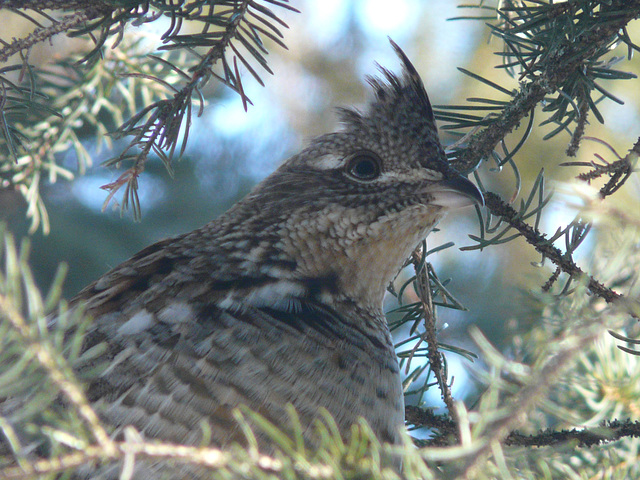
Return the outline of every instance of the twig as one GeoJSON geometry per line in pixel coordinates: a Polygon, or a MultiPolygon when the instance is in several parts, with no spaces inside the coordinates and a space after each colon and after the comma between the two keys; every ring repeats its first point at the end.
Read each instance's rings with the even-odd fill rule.
{"type": "MultiPolygon", "coordinates": [[[[623,438],[635,437],[640,439],[640,421],[634,421],[628,420],[622,422],[617,420],[602,422],[599,426],[591,428],[564,430],[557,431],[550,429],[543,430],[534,435],[525,435],[515,431],[510,433],[505,440],[505,445],[512,446],[538,447],[555,446],[561,443],[576,442],[582,447],[590,447],[619,440],[623,438]]],[[[428,440],[414,439],[414,443],[419,447],[452,446],[451,434],[455,432],[456,424],[446,415],[436,415],[430,410],[408,405],[405,410],[406,423],[422,427],[435,428],[440,430],[440,434],[428,440]]]]}
{"type": "MultiPolygon", "coordinates": [[[[225,27],[225,31],[219,41],[205,53],[197,66],[192,69],[193,72],[183,87],[176,92],[172,100],[167,100],[159,103],[149,120],[144,125],[139,127],[134,123],[125,122],[119,129],[119,133],[129,135],[136,135],[117,159],[108,163],[116,163],[125,158],[130,150],[136,146],[140,148],[140,152],[136,154],[131,171],[143,171],[149,154],[152,149],[169,149],[169,160],[173,153],[185,112],[190,112],[190,103],[195,91],[202,87],[212,73],[212,68],[223,56],[228,47],[234,48],[232,42],[252,2],[246,0],[238,7],[234,7],[233,21],[225,27]]],[[[108,198],[109,200],[121,185],[110,184],[100,187],[111,192],[108,198]]],[[[241,95],[245,110],[248,100],[245,96],[241,85],[237,85],[238,91],[241,95]]],[[[186,135],[182,142],[186,142],[186,135]]],[[[238,83],[241,81],[238,75],[238,83]]],[[[108,203],[106,201],[103,210],[108,203]]]]}
{"type": "Polygon", "coordinates": [[[601,189],[599,193],[602,199],[618,190],[622,186],[632,173],[635,166],[640,155],[640,137],[627,155],[623,158],[605,165],[597,165],[591,172],[587,172],[576,177],[587,182],[604,174],[608,174],[612,177],[601,189]]]}
{"type": "Polygon", "coordinates": [[[585,128],[588,121],[589,108],[589,104],[587,100],[588,93],[581,89],[578,98],[578,114],[577,123],[566,151],[567,156],[572,157],[576,156],[581,141],[584,136],[585,128]]]}
{"type": "Polygon", "coordinates": [[[41,366],[45,369],[51,379],[77,409],[79,414],[85,419],[105,455],[112,455],[114,447],[113,442],[102,425],[96,413],[90,405],[81,387],[69,378],[65,371],[64,365],[60,365],[60,362],[52,351],[52,347],[44,341],[38,339],[28,324],[7,296],[0,294],[0,314],[6,318],[16,330],[29,344],[41,366]]]}
{"type": "Polygon", "coordinates": [[[604,299],[607,303],[611,303],[621,298],[622,295],[603,285],[591,276],[584,273],[575,263],[571,258],[561,252],[561,250],[549,243],[545,235],[541,233],[522,220],[517,212],[508,204],[501,199],[500,196],[492,192],[487,192],[484,194],[486,207],[495,215],[501,218],[524,236],[528,243],[532,245],[536,250],[550,260],[564,272],[577,279],[587,278],[587,286],[592,293],[604,299]]]}
{"type": "MultiPolygon", "coordinates": [[[[209,468],[222,468],[228,465],[231,456],[222,450],[214,448],[188,446],[164,443],[129,442],[113,442],[114,450],[107,453],[101,445],[91,445],[78,452],[74,452],[47,459],[36,460],[23,467],[10,466],[0,469],[0,479],[25,479],[58,473],[88,464],[93,461],[116,460],[129,456],[152,458],[163,458],[198,465],[209,468]]],[[[274,460],[271,465],[277,465],[274,460]]]]}
{"type": "Polygon", "coordinates": [[[429,440],[414,439],[414,443],[419,447],[434,446],[446,446],[452,444],[452,439],[457,442],[458,428],[449,415],[440,415],[434,414],[431,410],[409,405],[405,407],[405,415],[406,423],[420,427],[433,428],[437,429],[441,432],[429,440]]]}
{"type": "Polygon", "coordinates": [[[6,62],[11,56],[19,52],[30,49],[34,45],[50,38],[62,32],[66,32],[91,20],[108,12],[103,8],[90,7],[66,16],[60,20],[47,27],[37,28],[25,38],[15,39],[9,44],[0,50],[0,63],[6,62]]]}
{"type": "Polygon", "coordinates": [[[556,267],[555,271],[547,281],[542,287],[542,291],[547,292],[549,292],[552,287],[559,277],[562,272],[561,268],[560,267],[556,267]]]}
{"type": "Polygon", "coordinates": [[[612,421],[607,421],[594,428],[587,428],[580,430],[573,429],[569,431],[565,430],[555,431],[548,429],[541,432],[535,435],[523,435],[515,431],[507,437],[505,444],[512,446],[535,446],[539,447],[556,445],[560,443],[573,442],[577,441],[578,445],[582,447],[588,447],[595,446],[629,437],[633,437],[640,438],[640,421],[633,422],[629,420],[622,422],[616,420],[612,421]]]}
{"type": "Polygon", "coordinates": [[[640,14],[640,0],[628,0],[625,4],[625,8],[619,12],[617,16],[603,25],[588,31],[581,36],[579,41],[569,42],[558,48],[544,59],[538,68],[543,72],[534,80],[523,84],[508,106],[491,125],[470,138],[467,147],[459,151],[457,158],[453,163],[455,168],[460,171],[465,172],[472,170],[483,158],[487,158],[501,141],[548,95],[556,92],[575,71],[581,67],[585,58],[616,36],[620,30],[640,14]]]}
{"type": "Polygon", "coordinates": [[[418,263],[423,257],[417,249],[412,255],[412,262],[417,272],[418,272],[416,277],[417,293],[423,308],[425,331],[422,337],[427,342],[427,357],[429,361],[429,365],[435,376],[441,391],[442,398],[450,414],[455,421],[455,413],[454,402],[448,382],[447,377],[442,359],[442,354],[439,350],[437,340],[435,319],[429,279],[429,264],[425,264],[422,269],[418,269],[418,263]]]}
{"type": "Polygon", "coordinates": [[[572,365],[575,358],[583,351],[586,346],[591,344],[601,331],[597,330],[589,334],[579,333],[580,337],[575,336],[564,339],[564,348],[555,354],[546,359],[544,365],[539,371],[528,378],[526,384],[512,398],[509,403],[510,414],[494,423],[482,437],[482,446],[469,457],[460,469],[456,478],[466,478],[484,462],[491,452],[494,443],[504,440],[517,428],[523,423],[527,416],[531,412],[552,386],[556,384],[561,375],[572,365]]]}

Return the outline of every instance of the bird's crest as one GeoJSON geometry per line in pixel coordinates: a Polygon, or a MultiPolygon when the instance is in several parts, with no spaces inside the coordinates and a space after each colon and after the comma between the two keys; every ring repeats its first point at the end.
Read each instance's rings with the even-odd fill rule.
{"type": "Polygon", "coordinates": [[[403,73],[397,74],[378,64],[382,76],[368,76],[367,80],[373,89],[375,96],[364,113],[350,109],[341,110],[341,118],[347,130],[356,132],[363,127],[368,127],[394,137],[389,139],[395,147],[410,148],[421,158],[434,160],[438,163],[445,164],[445,154],[439,140],[433,112],[426,90],[418,72],[404,52],[393,40],[389,39],[392,46],[401,61],[403,73]]]}
{"type": "Polygon", "coordinates": [[[376,65],[383,75],[387,83],[376,77],[370,76],[366,78],[373,88],[378,102],[387,102],[390,89],[396,97],[417,100],[416,105],[429,123],[429,127],[436,130],[435,120],[430,102],[425,87],[419,74],[405,53],[393,40],[389,38],[390,43],[401,61],[403,69],[401,78],[386,68],[378,64],[376,65]]]}

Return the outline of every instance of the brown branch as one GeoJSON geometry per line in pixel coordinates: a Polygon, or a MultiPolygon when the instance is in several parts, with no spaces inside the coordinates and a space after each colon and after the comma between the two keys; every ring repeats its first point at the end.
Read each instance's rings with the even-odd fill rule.
{"type": "Polygon", "coordinates": [[[546,236],[535,229],[521,219],[517,211],[513,209],[510,205],[501,199],[499,195],[488,191],[484,195],[487,208],[495,215],[501,218],[524,236],[528,243],[532,245],[537,251],[550,260],[564,272],[576,279],[587,279],[587,286],[592,293],[604,299],[607,303],[611,303],[622,297],[620,294],[603,285],[591,276],[587,275],[575,263],[570,256],[563,254],[561,250],[556,247],[547,240],[546,236]]]}
{"type": "Polygon", "coordinates": [[[573,337],[573,342],[565,338],[567,347],[547,358],[541,369],[527,378],[526,383],[510,400],[506,407],[510,411],[510,415],[502,417],[489,427],[488,431],[483,434],[483,442],[481,448],[468,457],[459,470],[457,478],[466,478],[482,464],[491,453],[492,447],[495,442],[499,442],[505,439],[522,424],[560,377],[567,370],[574,360],[586,347],[592,343],[599,333],[600,332],[584,335],[581,331],[580,338],[573,337]]]}
{"type": "MultiPolygon", "coordinates": [[[[210,75],[216,76],[211,69],[223,56],[228,47],[233,48],[232,41],[235,37],[242,21],[245,17],[251,5],[251,0],[245,0],[238,8],[234,7],[233,21],[225,27],[225,31],[220,40],[203,55],[201,60],[182,88],[176,92],[172,100],[166,100],[159,103],[151,117],[144,126],[138,127],[135,123],[123,128],[128,122],[119,128],[118,134],[127,135],[137,132],[136,136],[129,143],[117,160],[109,162],[114,163],[121,161],[133,147],[140,147],[140,152],[136,155],[130,170],[143,172],[149,154],[154,147],[160,150],[169,149],[168,157],[170,161],[178,141],[178,137],[185,113],[190,113],[190,103],[195,91],[203,87],[210,75]]],[[[235,87],[242,97],[245,108],[248,100],[244,95],[239,76],[236,77],[238,83],[235,87]]],[[[110,184],[100,187],[111,191],[110,196],[107,200],[111,200],[114,185],[110,184]]],[[[135,186],[129,183],[128,187],[135,191],[135,186]]],[[[186,135],[183,140],[183,147],[187,139],[186,135]]],[[[104,202],[104,209],[108,202],[104,202]]],[[[134,211],[134,215],[141,215],[134,211]]]]}
{"type": "Polygon", "coordinates": [[[551,52],[538,66],[543,73],[534,80],[523,84],[511,102],[492,124],[469,139],[467,147],[460,150],[453,164],[456,169],[465,172],[474,168],[483,158],[487,158],[501,141],[548,95],[557,92],[568,78],[575,74],[576,70],[581,68],[585,59],[616,37],[622,28],[640,15],[640,0],[628,0],[614,18],[613,15],[605,24],[587,31],[575,41],[568,41],[551,52]]]}
{"type": "MultiPolygon", "coordinates": [[[[417,293],[423,308],[425,332],[420,338],[425,340],[427,344],[427,357],[429,361],[429,365],[435,376],[441,391],[442,398],[451,416],[455,419],[455,414],[454,401],[450,390],[444,365],[442,358],[442,354],[439,350],[436,329],[436,324],[429,280],[429,273],[430,267],[428,263],[425,263],[420,270],[416,277],[417,293]]],[[[414,251],[412,255],[412,262],[417,272],[420,261],[424,261],[419,251],[414,251]]]]}
{"type": "MultiPolygon", "coordinates": [[[[501,416],[487,426],[487,430],[482,433],[482,442],[479,449],[471,449],[465,459],[461,459],[455,465],[451,465],[454,470],[447,478],[464,478],[473,477],[481,467],[491,453],[492,449],[496,442],[501,442],[509,438],[518,427],[522,425],[526,418],[535,408],[550,389],[566,371],[576,358],[600,333],[602,329],[598,328],[590,333],[580,332],[579,336],[565,338],[565,346],[555,354],[545,357],[544,362],[539,371],[533,372],[526,379],[525,385],[512,397],[504,407],[509,410],[510,414],[501,416]]],[[[627,436],[635,436],[635,433],[630,432],[627,426],[621,429],[627,436]]],[[[414,422],[418,416],[415,411],[409,411],[414,422]]],[[[440,420],[441,425],[446,426],[446,420],[440,420]]],[[[427,414],[425,418],[429,420],[431,416],[427,414]]]]}
{"type": "Polygon", "coordinates": [[[622,422],[615,420],[603,422],[600,426],[592,429],[575,430],[577,429],[556,431],[549,429],[542,431],[535,435],[523,435],[517,432],[512,433],[505,439],[505,444],[511,446],[534,446],[539,447],[556,445],[560,443],[573,442],[577,442],[579,447],[589,447],[611,442],[629,437],[633,437],[640,438],[640,421],[633,422],[629,420],[622,422]]]}
{"type": "Polygon", "coordinates": [[[563,270],[559,267],[557,267],[554,272],[544,285],[542,287],[542,291],[547,292],[549,292],[552,287],[559,277],[563,270]]]}
{"type": "Polygon", "coordinates": [[[582,139],[584,135],[586,125],[588,121],[589,108],[589,104],[587,100],[589,94],[582,88],[578,97],[578,114],[577,123],[566,151],[567,156],[571,157],[575,157],[579,148],[582,139]]]}
{"type": "Polygon", "coordinates": [[[604,175],[609,175],[610,178],[600,191],[600,197],[604,199],[607,196],[611,195],[623,185],[633,172],[640,156],[640,138],[636,142],[627,155],[623,158],[618,154],[612,146],[600,139],[589,137],[589,139],[599,142],[609,148],[618,159],[611,163],[606,161],[598,154],[594,155],[604,163],[599,164],[593,162],[566,162],[560,165],[567,166],[588,166],[593,168],[589,171],[581,173],[575,177],[587,183],[604,175]]]}
{"type": "Polygon", "coordinates": [[[426,440],[418,439],[414,439],[414,443],[419,447],[436,446],[449,446],[458,442],[458,430],[456,424],[449,415],[440,415],[434,414],[431,410],[422,408],[415,406],[405,406],[405,415],[406,423],[418,427],[434,428],[439,430],[440,433],[431,438],[426,440]]]}
{"type": "Polygon", "coordinates": [[[106,6],[109,2],[99,2],[92,0],[0,0],[0,9],[4,8],[9,9],[18,9],[22,10],[27,9],[31,9],[36,11],[49,10],[69,10],[86,9],[89,7],[95,7],[98,2],[106,6]]]}
{"type": "MultiPolygon", "coordinates": [[[[569,442],[577,442],[579,447],[590,447],[619,440],[623,438],[633,437],[640,438],[640,421],[627,420],[622,422],[617,420],[602,422],[598,427],[579,430],[574,429],[557,431],[550,429],[543,430],[534,435],[525,435],[515,431],[510,433],[505,440],[505,445],[511,446],[538,447],[551,446],[569,442]]],[[[420,447],[450,446],[454,444],[451,435],[455,433],[456,425],[448,415],[436,415],[430,410],[408,405],[405,409],[406,424],[437,429],[441,432],[428,440],[414,439],[414,443],[420,447]]]]}
{"type": "Polygon", "coordinates": [[[64,17],[60,20],[47,27],[43,27],[37,28],[25,38],[15,39],[9,44],[0,50],[0,63],[5,62],[13,55],[19,52],[27,50],[36,44],[51,38],[59,33],[66,32],[108,12],[104,7],[97,7],[93,6],[64,17]]]}
{"type": "Polygon", "coordinates": [[[607,165],[606,171],[599,174],[608,173],[611,177],[609,181],[602,187],[599,193],[602,199],[618,190],[626,181],[632,173],[635,166],[640,155],[640,137],[627,155],[623,158],[607,165]]]}

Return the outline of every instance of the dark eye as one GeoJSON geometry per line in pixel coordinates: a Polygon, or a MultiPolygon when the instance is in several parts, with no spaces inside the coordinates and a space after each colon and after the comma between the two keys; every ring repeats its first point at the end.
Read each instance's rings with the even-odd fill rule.
{"type": "Polygon", "coordinates": [[[346,169],[349,175],[359,180],[372,180],[376,178],[380,175],[380,162],[377,157],[370,153],[359,153],[354,156],[348,161],[346,169]]]}

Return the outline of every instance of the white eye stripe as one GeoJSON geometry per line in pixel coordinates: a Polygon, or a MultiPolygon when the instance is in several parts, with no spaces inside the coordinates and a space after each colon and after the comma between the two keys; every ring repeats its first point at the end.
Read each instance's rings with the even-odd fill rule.
{"type": "Polygon", "coordinates": [[[413,183],[417,181],[438,181],[443,179],[443,175],[438,171],[423,169],[425,170],[421,170],[410,172],[383,172],[376,180],[376,182],[381,183],[404,182],[409,182],[413,183]]]}
{"type": "Polygon", "coordinates": [[[327,154],[314,161],[312,164],[313,167],[322,170],[328,170],[340,168],[344,165],[344,158],[336,155],[327,154]]]}
{"type": "MultiPolygon", "coordinates": [[[[434,170],[425,169],[418,170],[419,176],[414,172],[408,173],[390,171],[382,172],[374,181],[383,183],[390,182],[406,182],[419,180],[438,181],[443,179],[443,174],[434,170]]],[[[327,154],[315,160],[311,165],[315,168],[321,170],[330,170],[343,168],[345,163],[344,157],[331,154],[327,154]]]]}

